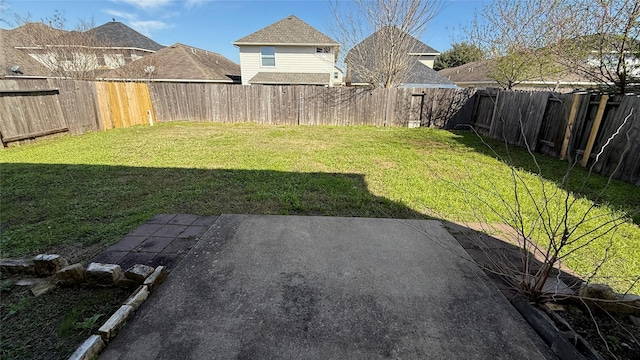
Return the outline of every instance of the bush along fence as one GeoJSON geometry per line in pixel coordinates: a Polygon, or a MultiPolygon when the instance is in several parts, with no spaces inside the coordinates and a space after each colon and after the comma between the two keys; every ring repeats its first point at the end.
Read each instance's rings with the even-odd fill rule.
{"type": "Polygon", "coordinates": [[[96,82],[55,79],[0,79],[0,142],[3,147],[64,133],[77,134],[156,122],[185,121],[295,125],[374,126],[424,126],[448,129],[455,129],[473,126],[480,134],[542,153],[579,162],[584,166],[593,166],[595,172],[640,185],[640,98],[629,96],[614,97],[543,92],[477,91],[470,89],[375,89],[305,86],[248,86],[201,83],[148,83],[96,82]],[[603,150],[603,146],[615,133],[619,134],[603,150]]]}

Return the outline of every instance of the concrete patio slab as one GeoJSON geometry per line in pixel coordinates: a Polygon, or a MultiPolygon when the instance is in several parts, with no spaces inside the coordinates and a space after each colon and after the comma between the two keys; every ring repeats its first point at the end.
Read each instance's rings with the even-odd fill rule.
{"type": "Polygon", "coordinates": [[[107,347],[100,359],[416,359],[553,359],[550,351],[477,266],[472,263],[464,250],[438,221],[318,217],[221,215],[171,273],[167,280],[138,311],[125,328],[107,347]]]}

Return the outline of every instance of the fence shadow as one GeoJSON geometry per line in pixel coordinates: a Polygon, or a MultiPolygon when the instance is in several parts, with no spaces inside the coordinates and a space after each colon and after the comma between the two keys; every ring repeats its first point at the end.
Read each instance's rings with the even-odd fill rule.
{"type": "MultiPolygon", "coordinates": [[[[185,213],[206,216],[223,214],[308,215],[410,219],[436,219],[415,211],[405,205],[370,193],[363,175],[348,173],[306,173],[258,170],[127,167],[123,166],[5,163],[2,167],[0,181],[3,191],[0,197],[0,206],[3,210],[0,225],[1,243],[0,249],[4,257],[49,251],[61,253],[75,261],[83,261],[92,257],[158,213],[185,213]]],[[[518,272],[520,249],[506,241],[476,232],[474,229],[443,221],[445,226],[480,267],[494,266],[500,262],[518,272]]],[[[579,283],[579,279],[565,273],[564,280],[571,286],[579,283]]],[[[495,280],[504,280],[487,270],[488,275],[495,280]]],[[[466,137],[462,136],[460,141],[465,142],[466,137]]]]}
{"type": "Polygon", "coordinates": [[[416,212],[403,204],[371,194],[362,174],[307,173],[253,170],[128,167],[119,166],[6,163],[2,165],[0,206],[3,210],[0,225],[2,256],[22,255],[52,250],[59,246],[69,245],[101,247],[113,243],[158,213],[188,213],[202,216],[226,214],[323,215],[330,216],[398,218],[403,219],[428,219],[426,215],[416,212]]]}
{"type": "MultiPolygon", "coordinates": [[[[486,145],[475,133],[468,131],[453,131],[456,135],[455,140],[479,153],[496,158],[509,165],[541,176],[547,180],[560,185],[570,166],[570,162],[559,160],[547,155],[535,153],[535,161],[529,153],[524,149],[502,143],[496,140],[485,138],[484,140],[491,148],[486,145]],[[538,170],[539,165],[542,172],[538,170]]],[[[599,194],[606,185],[608,178],[595,173],[589,174],[588,169],[576,164],[570,171],[568,185],[572,193],[576,196],[585,198],[597,204],[606,204],[614,208],[624,211],[632,220],[635,224],[640,225],[640,190],[637,186],[613,178],[604,194],[599,194]]]]}

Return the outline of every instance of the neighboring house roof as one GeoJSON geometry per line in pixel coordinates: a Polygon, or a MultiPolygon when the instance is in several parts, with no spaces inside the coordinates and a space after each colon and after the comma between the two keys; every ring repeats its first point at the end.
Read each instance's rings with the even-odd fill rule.
{"type": "Polygon", "coordinates": [[[455,87],[455,84],[446,78],[441,76],[435,71],[418,60],[420,55],[437,55],[439,52],[412,36],[403,32],[395,27],[386,26],[382,28],[369,36],[352,48],[347,55],[347,60],[348,72],[352,84],[363,84],[367,82],[364,78],[364,74],[359,74],[357,69],[366,69],[375,66],[375,50],[380,44],[389,43],[388,38],[393,39],[400,39],[404,38],[406,42],[403,46],[408,52],[408,61],[412,62],[407,72],[405,81],[403,81],[403,87],[455,87]]]}
{"type": "Polygon", "coordinates": [[[326,73],[292,73],[270,72],[258,72],[253,78],[249,80],[249,84],[279,84],[302,85],[330,85],[330,74],[326,73]]]}
{"type": "Polygon", "coordinates": [[[443,69],[437,72],[443,76],[456,83],[461,82],[469,82],[482,81],[493,80],[488,78],[487,74],[487,70],[486,63],[477,61],[479,62],[472,62],[455,67],[443,69]]]}
{"type": "Polygon", "coordinates": [[[396,27],[386,26],[380,29],[369,36],[353,47],[349,52],[350,53],[354,51],[360,51],[364,52],[368,49],[375,49],[378,43],[388,43],[385,38],[397,39],[402,37],[406,37],[406,48],[409,52],[409,54],[422,55],[439,55],[439,52],[411,35],[404,33],[396,27]]]}
{"type": "MultiPolygon", "coordinates": [[[[0,77],[7,76],[47,76],[51,74],[50,70],[33,58],[21,51],[16,49],[10,45],[0,43],[0,77]],[[14,69],[17,65],[18,69],[14,69]]],[[[5,37],[11,31],[0,29],[0,37],[5,37]]]]}
{"type": "Polygon", "coordinates": [[[151,80],[171,80],[175,81],[184,80],[194,80],[229,83],[235,83],[240,81],[240,66],[220,54],[182,44],[176,43],[124,66],[106,73],[103,78],[110,79],[118,78],[137,79],[145,79],[149,73],[151,80]]]}
{"type": "Polygon", "coordinates": [[[456,87],[456,85],[450,80],[422,63],[416,58],[414,63],[411,67],[407,78],[402,87],[456,87]]]}
{"type": "Polygon", "coordinates": [[[233,45],[303,45],[326,46],[338,46],[339,44],[335,41],[293,15],[292,15],[257,31],[234,42],[233,45]]]}
{"type": "Polygon", "coordinates": [[[13,47],[20,46],[26,46],[49,45],[42,42],[45,42],[50,44],[56,42],[58,38],[69,32],[59,29],[55,29],[47,25],[40,22],[30,22],[9,30],[4,30],[6,34],[3,34],[4,41],[4,45],[13,47]]]}
{"type": "Polygon", "coordinates": [[[111,46],[128,47],[157,51],[163,48],[163,46],[120,22],[112,21],[89,30],[86,32],[93,32],[98,40],[103,41],[111,46]]]}
{"type": "MultiPolygon", "coordinates": [[[[448,79],[461,86],[486,84],[489,85],[497,85],[496,81],[488,76],[488,69],[487,62],[478,61],[469,63],[456,67],[439,70],[439,74],[448,79]]],[[[595,84],[592,80],[580,75],[566,71],[562,71],[555,74],[546,76],[543,78],[530,79],[522,82],[523,85],[540,84],[548,83],[549,84],[557,84],[555,83],[583,86],[591,85],[595,84]]]]}

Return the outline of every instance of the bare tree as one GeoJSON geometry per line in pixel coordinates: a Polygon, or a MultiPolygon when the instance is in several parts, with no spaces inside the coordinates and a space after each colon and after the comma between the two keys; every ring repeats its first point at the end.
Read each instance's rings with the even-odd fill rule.
{"type": "Polygon", "coordinates": [[[553,60],[547,46],[557,42],[569,29],[565,23],[556,24],[555,18],[559,16],[565,18],[564,13],[567,9],[562,1],[536,0],[527,1],[509,0],[499,0],[485,6],[466,30],[468,36],[471,42],[482,50],[487,58],[488,75],[505,88],[510,89],[522,82],[528,80],[540,80],[561,70],[553,60]]]}
{"type": "Polygon", "coordinates": [[[533,0],[529,1],[499,0],[486,6],[467,30],[470,40],[484,51],[488,58],[489,76],[506,88],[511,88],[524,80],[545,80],[554,75],[574,74],[610,87],[613,92],[626,92],[629,87],[640,82],[640,43],[638,37],[640,33],[640,0],[533,0]]]}
{"type": "Polygon", "coordinates": [[[625,93],[630,90],[638,90],[640,82],[640,0],[612,0],[608,1],[580,0],[572,4],[571,8],[587,16],[575,16],[567,19],[572,25],[572,30],[578,34],[571,34],[558,42],[558,46],[553,47],[554,53],[568,68],[594,81],[609,85],[606,90],[613,93],[625,93]]]}
{"type": "Polygon", "coordinates": [[[118,67],[104,74],[103,77],[108,80],[116,79],[126,81],[149,82],[157,78],[157,75],[166,65],[157,57],[151,54],[120,67],[118,67]]]}
{"type": "Polygon", "coordinates": [[[422,44],[418,41],[430,20],[442,9],[442,2],[438,0],[427,1],[421,0],[378,0],[374,1],[356,0],[352,2],[335,1],[330,4],[334,15],[334,22],[332,32],[346,52],[339,61],[345,64],[347,69],[346,82],[364,83],[377,88],[388,88],[397,87],[405,81],[411,68],[419,60],[417,54],[424,52],[419,48],[422,44]]]}

